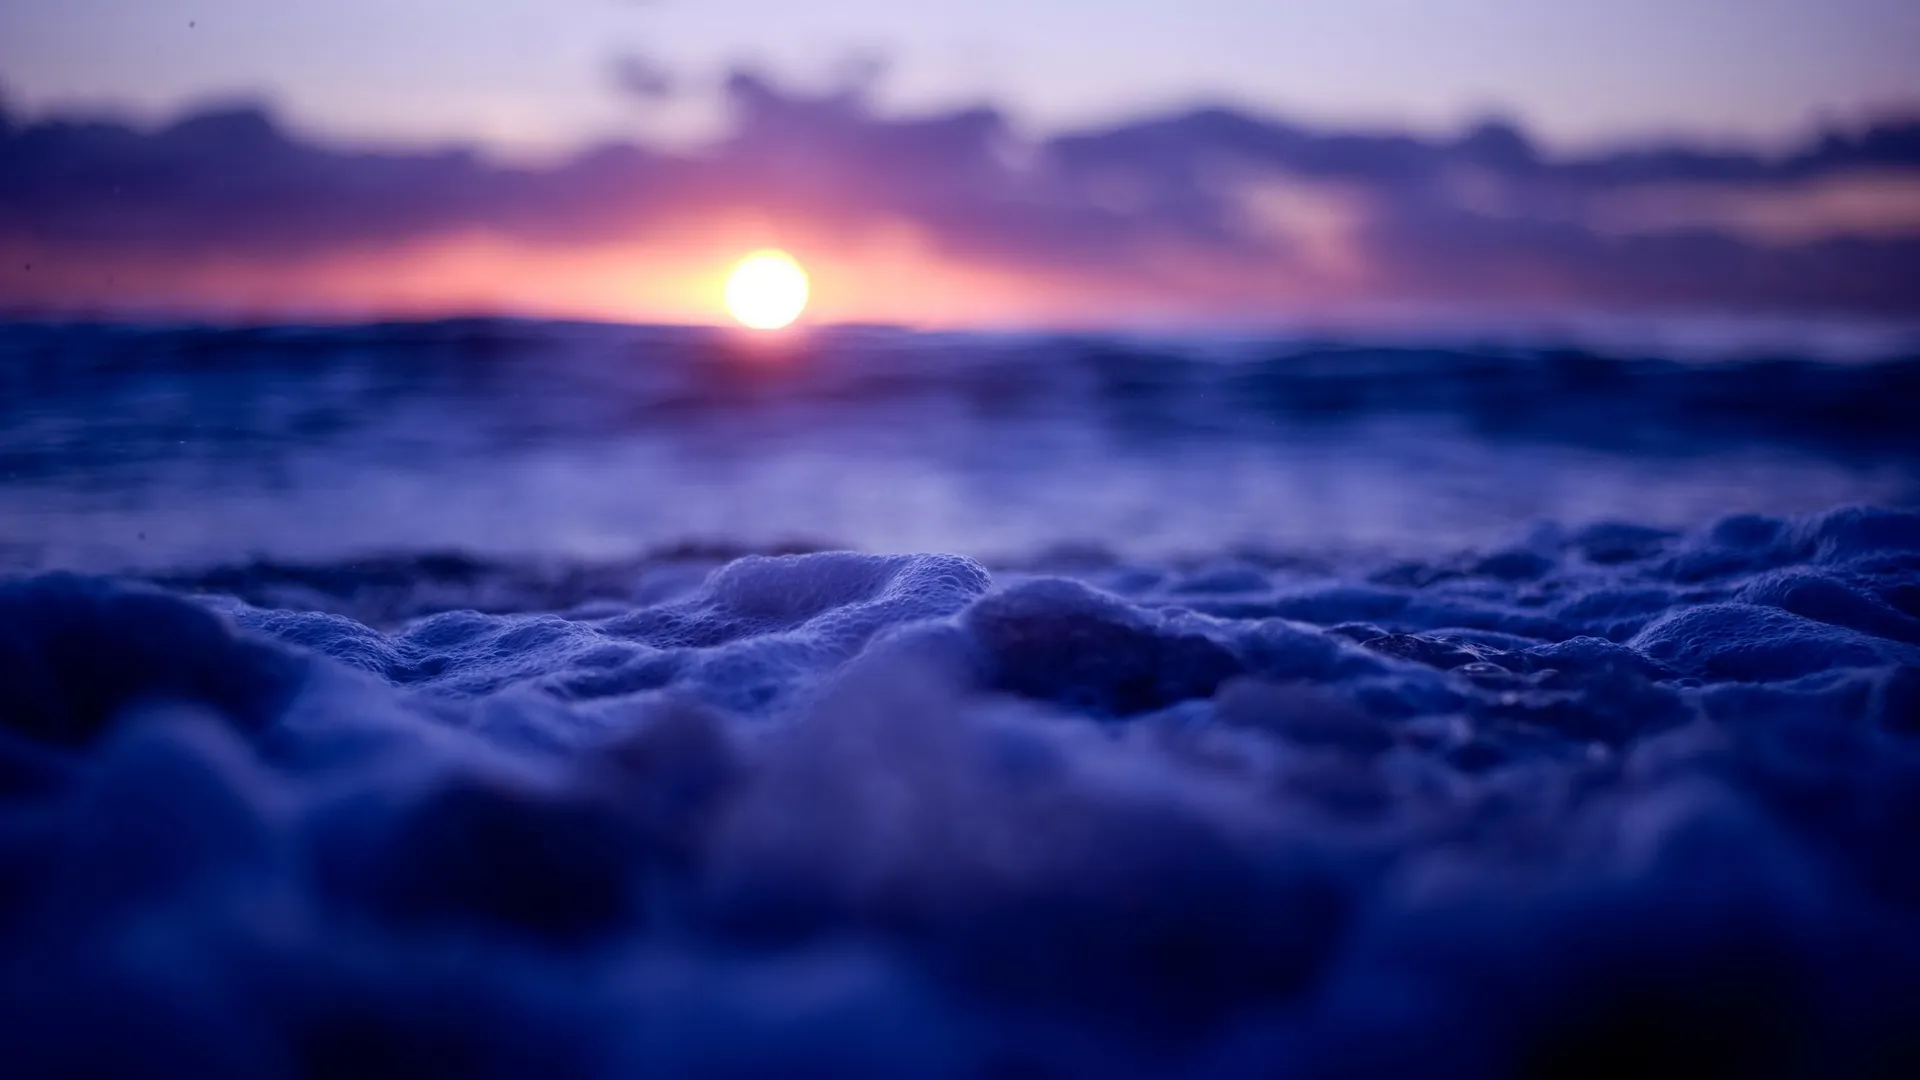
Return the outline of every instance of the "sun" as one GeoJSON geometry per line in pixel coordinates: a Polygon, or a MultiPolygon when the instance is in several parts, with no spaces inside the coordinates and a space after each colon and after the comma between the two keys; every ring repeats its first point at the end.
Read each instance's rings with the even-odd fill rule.
{"type": "Polygon", "coordinates": [[[776,330],[791,324],[805,309],[810,294],[807,275],[798,262],[785,252],[777,250],[762,250],[744,257],[731,273],[726,288],[725,297],[728,310],[741,324],[756,330],[776,330]]]}

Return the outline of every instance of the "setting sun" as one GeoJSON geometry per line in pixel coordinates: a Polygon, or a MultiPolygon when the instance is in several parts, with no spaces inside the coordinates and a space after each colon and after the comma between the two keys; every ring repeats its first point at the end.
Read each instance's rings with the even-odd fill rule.
{"type": "Polygon", "coordinates": [[[802,313],[808,301],[809,287],[806,273],[789,254],[776,250],[763,250],[744,257],[732,272],[726,288],[726,304],[729,311],[740,323],[752,329],[773,330],[788,326],[802,313]]]}

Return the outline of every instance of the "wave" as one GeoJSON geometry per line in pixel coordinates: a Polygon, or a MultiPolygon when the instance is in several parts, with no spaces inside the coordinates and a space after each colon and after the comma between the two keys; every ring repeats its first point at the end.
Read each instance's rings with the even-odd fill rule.
{"type": "MultiPolygon", "coordinates": [[[[593,438],[644,424],[714,421],[716,414],[788,409],[924,409],[935,404],[991,419],[1045,412],[1086,413],[1114,425],[1248,434],[1281,423],[1333,422],[1380,413],[1437,413],[1464,417],[1482,434],[1533,433],[1616,442],[1659,435],[1673,441],[1737,435],[1805,438],[1827,443],[1920,448],[1906,414],[1920,393],[1920,352],[1891,346],[1866,360],[1838,361],[1807,353],[1738,351],[1693,360],[1569,345],[1372,343],[1363,338],[1160,339],[1058,335],[928,334],[882,328],[824,328],[769,342],[709,329],[475,320],[302,328],[138,327],[104,324],[18,324],[0,327],[0,392],[44,410],[146,411],[187,393],[228,403],[217,431],[200,422],[199,435],[310,438],[385,417],[382,406],[438,396],[494,405],[473,418],[499,438],[593,438]],[[260,407],[295,394],[306,400],[307,411],[260,407]]],[[[183,417],[170,428],[153,418],[155,438],[179,433],[183,417]]]]}
{"type": "Polygon", "coordinates": [[[1855,508],[1795,519],[1736,516],[1688,531],[1621,523],[1540,532],[1513,548],[1371,565],[1234,556],[1151,563],[1085,552],[992,569],[964,556],[683,551],[573,575],[523,565],[424,558],[371,565],[247,563],[145,583],[55,574],[0,583],[0,1050],[18,1074],[265,1075],[345,1068],[471,1075],[1191,1076],[1532,1075],[1684,1066],[1697,1075],[1892,1075],[1913,1064],[1908,1004],[1920,978],[1920,879],[1909,853],[1920,793],[1920,514],[1855,508]]]}
{"type": "Polygon", "coordinates": [[[1062,547],[1104,547],[1120,558],[1157,561],[1237,549],[1292,556],[1352,552],[1431,558],[1445,550],[1502,546],[1543,519],[1579,528],[1613,518],[1684,530],[1735,512],[1793,516],[1853,504],[1920,507],[1920,437],[1909,419],[1920,396],[1920,356],[1892,349],[1869,356],[1733,351],[1675,356],[1488,340],[935,334],[852,326],[761,339],[711,330],[499,321],[357,326],[226,328],[81,324],[0,326],[0,567],[196,573],[257,561],[314,567],[435,552],[496,566],[625,564],[689,544],[749,553],[795,547],[957,552],[1001,565],[1030,562],[1062,547]]]}

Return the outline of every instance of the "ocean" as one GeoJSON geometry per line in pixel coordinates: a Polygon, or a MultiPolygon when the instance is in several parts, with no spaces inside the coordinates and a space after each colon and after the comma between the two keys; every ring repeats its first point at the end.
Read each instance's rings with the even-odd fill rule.
{"type": "Polygon", "coordinates": [[[1920,397],[1920,351],[1838,360],[1695,349],[1683,358],[1560,347],[1255,338],[1169,339],[919,333],[885,328],[823,329],[771,340],[712,330],[496,321],[244,329],[16,326],[0,330],[0,385],[10,406],[0,439],[9,568],[176,569],[265,560],[328,564],[373,556],[455,553],[482,559],[621,560],[693,545],[745,553],[806,545],[887,553],[946,552],[1019,565],[1068,549],[1149,561],[1235,553],[1429,556],[1518,542],[1542,523],[1575,529],[1612,519],[1672,530],[1734,513],[1801,514],[1846,505],[1912,506],[1920,499],[1911,408],[1920,397]]]}
{"type": "Polygon", "coordinates": [[[762,337],[710,329],[464,319],[431,323],[244,327],[18,322],[0,326],[0,1048],[24,1075],[1091,1076],[1909,1075],[1920,1066],[1920,871],[1920,337],[1834,342],[1457,332],[1163,334],[953,333],[833,326],[762,337]]]}

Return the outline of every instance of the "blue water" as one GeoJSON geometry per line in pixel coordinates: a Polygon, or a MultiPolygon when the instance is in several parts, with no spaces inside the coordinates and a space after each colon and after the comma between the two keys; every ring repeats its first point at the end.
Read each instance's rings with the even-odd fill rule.
{"type": "Polygon", "coordinates": [[[1911,505],[1920,499],[1911,406],[1920,396],[1920,358],[1832,363],[1750,354],[1683,360],[1541,348],[1243,340],[1206,346],[1037,337],[932,336],[878,329],[829,330],[771,344],[710,331],[471,321],[410,326],[238,331],[19,327],[0,334],[0,381],[10,419],[0,426],[0,513],[15,564],[107,570],[215,565],[255,557],[317,561],[428,550],[492,557],[627,558],[695,542],[749,550],[796,544],[889,552],[950,551],[997,562],[1027,560],[1063,545],[1152,559],[1244,548],[1293,554],[1360,551],[1418,555],[1509,542],[1541,521],[1574,527],[1610,519],[1686,528],[1731,512],[1803,513],[1846,504],[1911,505]]]}
{"type": "Polygon", "coordinates": [[[8,1075],[911,1076],[1908,1076],[1920,1063],[1920,879],[1911,857],[1920,807],[1920,359],[1731,351],[1705,355],[1473,340],[1117,339],[825,330],[773,343],[709,331],[468,321],[404,326],[240,330],[17,325],[0,337],[0,1054],[8,1075]]]}

